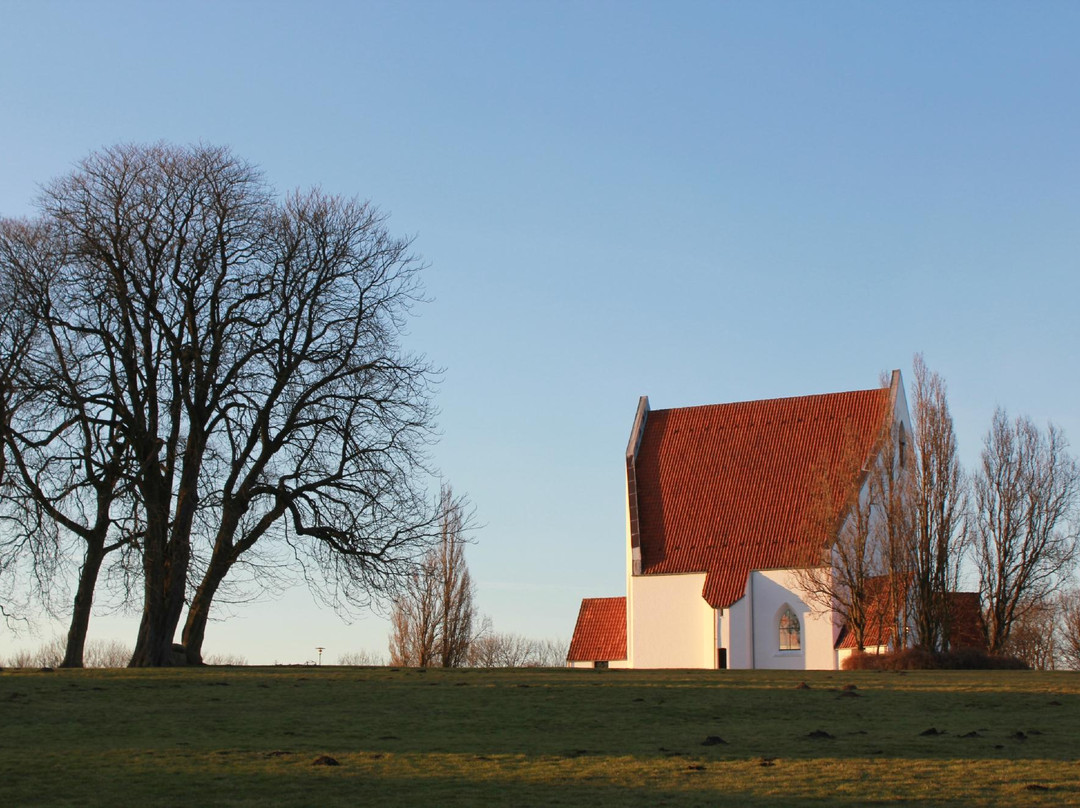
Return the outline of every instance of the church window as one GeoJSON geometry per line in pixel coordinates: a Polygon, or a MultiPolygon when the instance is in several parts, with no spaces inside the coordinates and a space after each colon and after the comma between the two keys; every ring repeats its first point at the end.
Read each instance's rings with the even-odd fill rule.
{"type": "Polygon", "coordinates": [[[779,651],[801,650],[800,622],[790,606],[786,606],[781,613],[778,624],[779,634],[779,651]]]}

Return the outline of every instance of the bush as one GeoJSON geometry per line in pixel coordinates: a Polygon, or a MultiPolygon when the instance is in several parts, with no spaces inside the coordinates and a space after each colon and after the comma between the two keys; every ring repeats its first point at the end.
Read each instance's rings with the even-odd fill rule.
{"type": "Polygon", "coordinates": [[[366,650],[347,652],[340,655],[336,664],[341,666],[370,667],[386,666],[386,659],[380,654],[366,650]]]}
{"type": "Polygon", "coordinates": [[[233,653],[217,653],[210,654],[203,658],[203,663],[208,666],[245,666],[248,664],[245,656],[233,653]]]}
{"type": "Polygon", "coordinates": [[[112,640],[97,639],[88,641],[84,650],[84,666],[90,668],[125,668],[132,656],[132,649],[119,640],[112,640]]]}
{"type": "Polygon", "coordinates": [[[1026,670],[1030,667],[1021,660],[1012,657],[994,656],[977,649],[962,649],[946,652],[934,652],[916,648],[911,648],[892,653],[882,654],[856,653],[844,660],[842,667],[845,670],[989,670],[993,669],[1010,670],[1026,670]]]}

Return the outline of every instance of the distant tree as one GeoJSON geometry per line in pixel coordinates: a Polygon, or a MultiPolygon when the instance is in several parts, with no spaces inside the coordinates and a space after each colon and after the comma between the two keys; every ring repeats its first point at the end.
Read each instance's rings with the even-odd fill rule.
{"type": "Polygon", "coordinates": [[[1080,590],[1073,588],[1062,593],[1058,603],[1058,638],[1056,643],[1062,667],[1072,670],[1080,670],[1080,590]]]}
{"type": "Polygon", "coordinates": [[[386,659],[381,654],[364,649],[364,650],[343,653],[338,657],[337,664],[341,666],[370,667],[386,666],[386,659]]]}
{"type": "Polygon", "coordinates": [[[488,631],[474,641],[469,650],[468,665],[472,667],[488,668],[505,667],[561,667],[565,665],[568,642],[554,639],[537,640],[518,634],[488,631]]]}
{"type": "Polygon", "coordinates": [[[473,667],[489,668],[502,667],[528,667],[536,655],[536,642],[522,635],[507,633],[489,632],[475,641],[470,649],[468,664],[473,667]]]}
{"type": "Polygon", "coordinates": [[[1002,648],[1004,654],[1023,660],[1032,670],[1055,670],[1058,654],[1058,633],[1056,626],[1058,615],[1058,603],[1053,597],[1039,602],[1024,604],[1024,608],[1017,610],[1017,616],[1012,625],[1008,640],[1002,648]]]}
{"type": "Polygon", "coordinates": [[[224,652],[226,653],[217,653],[208,655],[204,661],[206,665],[217,666],[246,666],[248,663],[246,657],[240,654],[224,652]]]}
{"type": "Polygon", "coordinates": [[[89,641],[85,648],[84,663],[86,667],[95,668],[122,668],[127,665],[132,653],[131,647],[118,640],[105,640],[95,639],[89,641]]]}
{"type": "Polygon", "coordinates": [[[990,653],[1002,653],[1008,646],[1013,628],[1031,610],[1049,601],[1076,559],[1078,536],[1074,519],[1080,480],[1080,468],[1067,451],[1067,442],[1062,432],[1052,424],[1043,432],[1026,416],[1010,420],[1004,410],[997,409],[985,440],[980,469],[974,480],[974,545],[990,653]]]}
{"type": "Polygon", "coordinates": [[[945,382],[940,375],[928,369],[920,353],[914,356],[914,376],[912,413],[914,432],[910,447],[900,447],[911,467],[912,479],[910,502],[913,512],[910,528],[910,600],[916,644],[932,651],[946,650],[950,633],[950,614],[948,593],[956,588],[965,536],[963,517],[966,507],[964,478],[960,467],[952,418],[949,409],[945,382]]]}
{"type": "Polygon", "coordinates": [[[535,641],[533,645],[533,651],[529,659],[528,665],[535,667],[562,667],[566,665],[566,660],[569,647],[569,642],[564,639],[548,639],[535,641]]]}
{"type": "Polygon", "coordinates": [[[455,496],[449,485],[444,485],[441,491],[439,509],[439,542],[420,561],[408,577],[401,593],[396,597],[391,618],[390,658],[393,665],[460,667],[466,664],[470,645],[476,637],[477,617],[474,602],[474,586],[464,556],[464,549],[471,526],[471,516],[464,498],[455,496]]]}

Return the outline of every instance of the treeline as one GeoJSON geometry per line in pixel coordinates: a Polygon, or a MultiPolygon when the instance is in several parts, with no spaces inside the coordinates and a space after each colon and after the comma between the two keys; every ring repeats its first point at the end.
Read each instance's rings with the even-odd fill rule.
{"type": "Polygon", "coordinates": [[[975,469],[962,469],[944,380],[916,354],[910,403],[911,429],[897,421],[869,447],[857,433],[846,438],[837,461],[818,469],[808,530],[823,555],[810,559],[799,580],[817,607],[839,610],[858,647],[912,647],[935,654],[957,649],[973,640],[957,636],[961,621],[954,593],[971,570],[978,582],[982,643],[989,655],[1014,655],[1033,667],[1080,666],[1080,596],[1073,573],[1078,559],[1080,468],[1061,429],[1051,422],[1042,428],[1027,416],[1011,416],[1001,407],[995,411],[975,469]]]}

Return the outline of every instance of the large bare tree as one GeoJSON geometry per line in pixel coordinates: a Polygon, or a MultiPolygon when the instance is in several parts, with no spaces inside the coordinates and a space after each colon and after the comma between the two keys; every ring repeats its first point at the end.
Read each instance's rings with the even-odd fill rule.
{"type": "Polygon", "coordinates": [[[1068,453],[1065,435],[1051,423],[1044,432],[1025,416],[1010,420],[1004,409],[997,409],[984,443],[980,469],[974,480],[974,545],[990,653],[1000,653],[1007,647],[1013,627],[1029,611],[1046,602],[1063,581],[1076,559],[1078,538],[1075,509],[1080,488],[1080,467],[1068,453]]]}
{"type": "Polygon", "coordinates": [[[414,549],[436,533],[433,516],[412,481],[423,464],[420,452],[430,423],[428,366],[398,349],[396,337],[403,312],[416,299],[416,265],[408,252],[408,241],[389,237],[379,213],[369,205],[315,194],[291,196],[267,224],[268,290],[247,313],[260,327],[249,330],[250,360],[234,386],[210,444],[217,472],[202,501],[214,517],[211,554],[191,602],[182,638],[190,662],[198,662],[212,602],[228,572],[259,542],[273,536],[290,545],[301,557],[315,560],[309,580],[321,579],[321,590],[333,604],[355,603],[372,591],[385,592],[406,569],[414,549]]]}
{"type": "Polygon", "coordinates": [[[45,187],[39,222],[63,248],[63,259],[51,276],[47,294],[49,326],[73,360],[70,389],[58,394],[57,418],[89,408],[101,445],[114,448],[121,474],[114,490],[125,496],[124,521],[110,517],[112,535],[135,543],[142,568],[143,612],[132,665],[161,665],[173,662],[172,644],[187,598],[193,602],[185,632],[198,661],[210,605],[233,566],[255,556],[253,546],[280,543],[328,599],[341,603],[391,586],[404,567],[432,540],[431,517],[422,493],[423,450],[431,433],[431,372],[424,359],[404,353],[397,341],[413,304],[421,299],[418,261],[408,252],[408,241],[390,237],[378,212],[365,204],[309,192],[277,202],[256,169],[222,148],[183,147],[119,146],[90,155],[72,174],[45,187]],[[193,593],[193,571],[202,576],[193,593]]]}
{"type": "Polygon", "coordinates": [[[931,650],[946,650],[950,633],[949,594],[956,586],[964,544],[965,483],[957,455],[957,443],[948,404],[946,384],[938,373],[930,371],[920,353],[914,356],[914,378],[912,408],[914,434],[912,442],[910,505],[913,511],[910,528],[910,599],[916,644],[931,650]]]}

